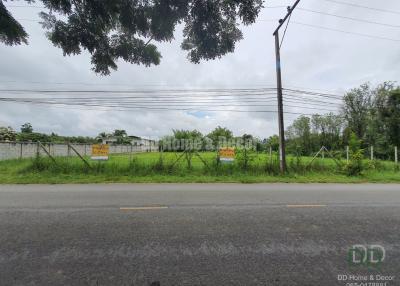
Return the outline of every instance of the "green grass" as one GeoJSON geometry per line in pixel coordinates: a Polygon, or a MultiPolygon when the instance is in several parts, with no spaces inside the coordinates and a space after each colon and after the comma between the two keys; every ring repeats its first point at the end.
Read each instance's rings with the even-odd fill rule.
{"type": "Polygon", "coordinates": [[[312,158],[308,157],[288,157],[288,163],[289,173],[283,177],[280,173],[276,153],[271,160],[267,154],[252,154],[249,163],[245,164],[243,157],[239,157],[233,164],[217,164],[215,153],[200,153],[206,167],[200,158],[193,156],[190,166],[184,155],[178,163],[174,163],[182,153],[152,153],[136,154],[132,156],[126,155],[113,155],[108,162],[94,162],[89,160],[92,167],[88,168],[78,157],[56,158],[56,165],[48,158],[0,161],[0,184],[22,184],[41,183],[46,184],[75,183],[200,183],[222,182],[259,183],[265,182],[306,183],[361,183],[365,182],[400,183],[400,172],[393,162],[377,161],[372,165],[368,160],[364,161],[364,171],[360,176],[350,177],[345,174],[342,167],[337,165],[332,159],[317,159],[309,168],[308,166],[312,158]]]}

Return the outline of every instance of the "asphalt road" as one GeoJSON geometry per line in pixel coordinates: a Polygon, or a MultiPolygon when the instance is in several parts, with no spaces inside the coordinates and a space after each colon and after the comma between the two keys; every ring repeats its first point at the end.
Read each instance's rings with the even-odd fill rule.
{"type": "Polygon", "coordinates": [[[243,185],[230,184],[190,185],[160,184],[140,185],[64,185],[0,186],[0,285],[52,285],[110,285],[114,286],[135,285],[320,285],[384,286],[400,285],[400,185],[335,185],[277,184],[243,185]],[[379,265],[353,265],[349,263],[348,253],[352,246],[359,244],[367,246],[379,245],[385,248],[385,258],[379,265]],[[386,276],[386,284],[348,284],[353,283],[376,283],[377,274],[386,276]],[[348,275],[348,281],[338,281],[338,275],[348,275]]]}

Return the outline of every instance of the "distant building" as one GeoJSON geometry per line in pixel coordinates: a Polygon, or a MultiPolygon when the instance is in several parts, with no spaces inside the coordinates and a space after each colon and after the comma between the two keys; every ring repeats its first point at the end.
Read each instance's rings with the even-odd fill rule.
{"type": "MultiPolygon", "coordinates": [[[[144,138],[136,136],[128,136],[129,140],[124,140],[129,142],[130,140],[130,144],[134,147],[143,151],[158,151],[158,141],[144,138]]],[[[116,136],[108,136],[110,137],[102,138],[102,144],[116,145],[119,141],[121,139],[116,136]]]]}
{"type": "Polygon", "coordinates": [[[158,151],[158,142],[154,140],[143,138],[136,136],[128,136],[131,140],[131,145],[134,146],[142,147],[143,149],[151,151],[155,151],[156,148],[158,151]]]}
{"type": "Polygon", "coordinates": [[[118,140],[118,138],[114,136],[108,136],[110,137],[102,138],[102,144],[108,144],[112,145],[113,144],[117,144],[118,140]]]}

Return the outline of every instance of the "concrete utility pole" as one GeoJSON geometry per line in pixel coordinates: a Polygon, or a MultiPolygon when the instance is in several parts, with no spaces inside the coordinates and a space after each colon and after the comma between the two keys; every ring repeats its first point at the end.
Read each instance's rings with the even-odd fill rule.
{"type": "Polygon", "coordinates": [[[276,61],[277,83],[277,89],[278,111],[279,135],[280,169],[281,173],[286,173],[286,165],[285,142],[284,126],[283,105],[283,101],[282,78],[281,70],[280,47],[280,43],[279,30],[288,19],[291,15],[293,11],[301,0],[297,0],[293,6],[294,7],[288,7],[288,12],[284,19],[279,20],[279,25],[273,34],[275,38],[276,61]]]}

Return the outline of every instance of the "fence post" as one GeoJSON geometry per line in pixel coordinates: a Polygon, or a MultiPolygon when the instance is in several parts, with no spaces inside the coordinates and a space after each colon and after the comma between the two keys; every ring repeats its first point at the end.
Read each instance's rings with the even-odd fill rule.
{"type": "Polygon", "coordinates": [[[348,164],[349,162],[349,146],[346,146],[346,160],[348,164]]]}
{"type": "Polygon", "coordinates": [[[395,146],[395,160],[396,166],[398,163],[398,148],[399,147],[395,146]]]}
{"type": "Polygon", "coordinates": [[[24,158],[23,157],[23,144],[21,141],[20,146],[20,159],[24,158]]]}
{"type": "Polygon", "coordinates": [[[38,140],[37,144],[36,157],[38,158],[40,155],[40,143],[38,140]]]}
{"type": "Polygon", "coordinates": [[[70,146],[68,141],[67,146],[67,157],[70,157],[70,146]]]}
{"type": "Polygon", "coordinates": [[[270,146],[269,149],[270,161],[270,165],[272,165],[272,146],[270,146]]]}
{"type": "Polygon", "coordinates": [[[371,146],[371,161],[375,160],[374,159],[374,148],[375,147],[371,146]]]}

